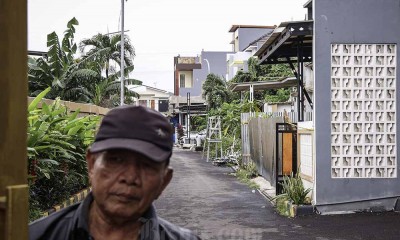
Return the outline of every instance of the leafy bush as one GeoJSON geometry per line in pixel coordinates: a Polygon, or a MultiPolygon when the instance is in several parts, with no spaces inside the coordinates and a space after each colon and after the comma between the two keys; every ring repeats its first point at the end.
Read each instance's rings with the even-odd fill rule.
{"type": "Polygon", "coordinates": [[[256,112],[260,112],[260,110],[257,103],[245,101],[246,102],[238,103],[240,102],[223,103],[220,108],[211,110],[209,113],[209,116],[220,116],[221,118],[222,130],[223,136],[235,136],[238,140],[241,135],[241,113],[249,112],[251,111],[256,112]]]}
{"type": "Polygon", "coordinates": [[[236,175],[239,180],[244,183],[247,184],[250,188],[255,189],[259,189],[259,185],[250,180],[258,175],[258,172],[256,167],[254,163],[252,163],[252,162],[247,165],[243,166],[237,170],[236,175]]]}
{"type": "Polygon", "coordinates": [[[69,113],[67,108],[59,103],[59,99],[55,100],[50,106],[43,102],[40,110],[37,106],[42,99],[51,89],[48,88],[39,94],[31,103],[28,108],[28,179],[30,190],[30,219],[32,220],[38,217],[38,212],[44,211],[68,198],[72,194],[88,186],[88,181],[85,154],[86,149],[93,140],[95,131],[99,121],[99,116],[92,116],[78,117],[79,111],[73,113],[69,113]]]}
{"type": "Polygon", "coordinates": [[[288,88],[282,88],[277,90],[276,89],[276,94],[273,95],[269,94],[265,94],[265,101],[269,103],[285,102],[289,100],[290,96],[290,89],[288,88]]]}
{"type": "Polygon", "coordinates": [[[292,171],[291,176],[284,176],[283,179],[283,183],[280,183],[283,189],[283,194],[277,196],[277,198],[286,198],[291,201],[295,204],[297,205],[301,205],[306,203],[307,196],[308,194],[311,190],[311,188],[305,189],[301,178],[299,174],[294,175],[292,171]]]}
{"type": "Polygon", "coordinates": [[[191,131],[201,131],[205,129],[206,129],[207,125],[207,118],[208,117],[199,115],[200,116],[192,116],[191,119],[190,123],[191,127],[190,126],[191,131]]]}

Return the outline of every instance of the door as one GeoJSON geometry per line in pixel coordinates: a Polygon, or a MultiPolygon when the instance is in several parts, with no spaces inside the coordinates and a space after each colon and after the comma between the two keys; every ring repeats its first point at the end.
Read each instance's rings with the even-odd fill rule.
{"type": "Polygon", "coordinates": [[[158,111],[161,112],[168,112],[168,100],[159,100],[158,105],[158,109],[159,107],[158,111]]]}
{"type": "Polygon", "coordinates": [[[0,239],[13,240],[28,239],[28,197],[27,174],[27,90],[27,1],[2,0],[0,10],[0,50],[1,55],[0,60],[0,83],[3,88],[0,95],[0,104],[2,111],[0,115],[0,229],[0,239]]]}
{"type": "Polygon", "coordinates": [[[276,195],[282,193],[282,188],[281,184],[279,184],[283,182],[283,176],[290,176],[291,173],[296,174],[297,172],[297,125],[293,124],[283,123],[276,123],[276,147],[277,151],[275,164],[276,170],[276,195]]]}

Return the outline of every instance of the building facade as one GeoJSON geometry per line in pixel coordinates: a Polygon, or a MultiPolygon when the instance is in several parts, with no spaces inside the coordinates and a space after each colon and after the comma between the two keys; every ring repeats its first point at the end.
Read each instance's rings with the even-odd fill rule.
{"type": "Polygon", "coordinates": [[[206,102],[202,95],[202,86],[210,72],[219,76],[224,80],[226,76],[226,57],[230,52],[202,51],[199,57],[184,57],[178,56],[174,57],[174,95],[170,97],[170,112],[176,115],[177,119],[179,119],[179,124],[183,126],[189,131],[190,117],[194,115],[205,115],[207,110],[206,102]]]}
{"type": "Polygon", "coordinates": [[[265,42],[265,38],[274,30],[276,26],[268,26],[246,25],[232,25],[229,31],[232,35],[232,41],[229,43],[232,44],[232,49],[233,53],[227,55],[226,62],[227,60],[226,77],[227,81],[231,80],[237,73],[238,71],[242,71],[246,72],[248,70],[247,66],[247,62],[250,57],[252,57],[259,47],[265,42]]]}
{"type": "Polygon", "coordinates": [[[375,211],[392,210],[400,207],[399,150],[400,137],[397,131],[399,90],[399,54],[400,32],[391,30],[400,27],[400,0],[388,0],[382,1],[366,0],[361,2],[357,0],[309,0],[304,6],[308,11],[307,20],[281,23],[257,54],[263,64],[272,64],[290,62],[297,65],[293,69],[296,74],[296,78],[304,87],[297,85],[298,96],[304,104],[304,93],[311,92],[312,121],[299,121],[297,134],[298,140],[298,159],[300,173],[307,187],[312,187],[312,200],[318,211],[323,213],[341,211],[375,211]]]}
{"type": "Polygon", "coordinates": [[[312,5],[314,24],[314,89],[315,139],[316,185],[315,201],[321,210],[338,210],[377,209],[392,210],[400,197],[399,163],[398,162],[400,137],[397,133],[398,112],[400,106],[397,102],[400,96],[399,92],[400,60],[400,31],[392,31],[400,27],[400,0],[387,0],[383,1],[365,0],[361,2],[356,0],[331,1],[327,0],[313,0],[312,5]]]}
{"type": "Polygon", "coordinates": [[[194,69],[201,69],[201,63],[198,57],[184,57],[179,55],[174,58],[174,96],[186,96],[186,93],[193,91],[198,88],[197,83],[195,86],[193,73],[194,69]]]}
{"type": "Polygon", "coordinates": [[[141,96],[138,98],[134,98],[135,105],[139,105],[151,108],[160,112],[165,113],[169,112],[169,97],[174,94],[170,92],[160,89],[144,85],[129,85],[128,88],[129,89],[139,94],[141,96]]]}
{"type": "Polygon", "coordinates": [[[174,57],[174,96],[186,97],[189,92],[191,97],[198,97],[202,95],[202,85],[206,79],[207,75],[211,73],[218,75],[225,79],[226,75],[226,57],[230,52],[202,51],[200,56],[194,57],[184,57],[178,56],[174,57]]]}

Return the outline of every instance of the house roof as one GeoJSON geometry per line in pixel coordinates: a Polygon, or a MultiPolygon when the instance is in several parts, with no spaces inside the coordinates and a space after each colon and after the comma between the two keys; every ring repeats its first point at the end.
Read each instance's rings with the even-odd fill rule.
{"type": "Polygon", "coordinates": [[[272,26],[268,26],[256,25],[232,25],[232,26],[229,31],[230,32],[234,32],[239,28],[258,28],[271,29],[275,29],[276,27],[276,25],[272,26]]]}
{"type": "Polygon", "coordinates": [[[253,41],[246,47],[243,49],[247,49],[253,45],[254,45],[258,42],[262,42],[261,41],[265,42],[268,37],[272,34],[272,32],[268,32],[270,33],[267,33],[263,35],[257,39],[253,41]]]}
{"type": "Polygon", "coordinates": [[[47,59],[48,58],[48,54],[47,52],[39,51],[28,50],[28,56],[36,56],[43,57],[47,59]]]}
{"type": "Polygon", "coordinates": [[[174,94],[165,90],[160,89],[153,87],[145,85],[127,85],[128,89],[140,93],[138,94],[146,95],[145,91],[146,93],[149,89],[150,90],[166,94],[170,96],[174,94]],[[146,89],[143,91],[139,91],[141,90],[137,88],[141,88],[142,86],[142,90],[144,88],[146,89]]]}
{"type": "Polygon", "coordinates": [[[303,6],[305,8],[311,7],[312,5],[313,0],[312,2],[312,0],[308,0],[303,6]]]}
{"type": "Polygon", "coordinates": [[[245,91],[249,90],[251,84],[253,87],[254,91],[260,90],[271,89],[275,89],[287,87],[297,86],[297,80],[294,76],[289,78],[285,78],[281,80],[275,81],[252,82],[237,83],[233,83],[230,87],[230,89],[234,92],[238,92],[245,91]]]}

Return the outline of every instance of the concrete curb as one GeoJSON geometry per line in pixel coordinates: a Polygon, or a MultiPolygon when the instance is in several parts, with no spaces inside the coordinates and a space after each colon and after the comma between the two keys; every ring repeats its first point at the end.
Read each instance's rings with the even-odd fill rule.
{"type": "Polygon", "coordinates": [[[50,209],[43,213],[42,216],[47,216],[55,212],[57,212],[64,208],[65,208],[79,202],[83,201],[84,198],[88,195],[91,190],[91,188],[87,188],[73,195],[67,200],[60,204],[54,206],[50,209]]]}
{"type": "MultiPolygon", "coordinates": [[[[271,186],[270,182],[260,176],[250,180],[255,183],[261,188],[257,189],[257,191],[263,196],[274,206],[275,206],[275,202],[274,199],[276,195],[276,191],[275,187],[271,186]]],[[[240,168],[237,166],[231,166],[234,172],[238,172],[236,171],[240,168]]]]}

